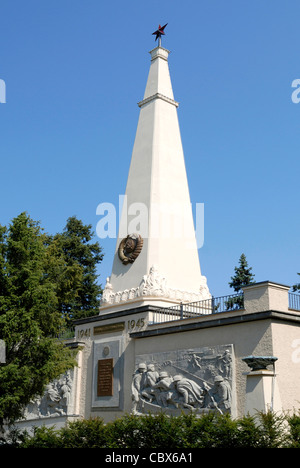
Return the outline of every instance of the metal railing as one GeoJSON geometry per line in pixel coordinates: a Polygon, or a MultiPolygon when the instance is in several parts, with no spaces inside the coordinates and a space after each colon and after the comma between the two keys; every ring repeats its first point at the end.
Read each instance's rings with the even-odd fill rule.
{"type": "Polygon", "coordinates": [[[289,309],[291,309],[295,310],[300,311],[300,294],[296,293],[290,293],[288,294],[289,300],[289,309]]]}
{"type": "Polygon", "coordinates": [[[56,336],[57,339],[61,341],[72,339],[75,337],[75,328],[74,326],[70,326],[70,327],[64,330],[57,335],[56,336]]]}
{"type": "Polygon", "coordinates": [[[161,308],[153,312],[150,321],[153,324],[167,322],[175,320],[181,320],[200,317],[200,316],[213,314],[228,311],[236,311],[244,308],[244,299],[243,294],[236,294],[227,296],[213,297],[202,301],[187,303],[183,303],[167,308],[161,308]]]}

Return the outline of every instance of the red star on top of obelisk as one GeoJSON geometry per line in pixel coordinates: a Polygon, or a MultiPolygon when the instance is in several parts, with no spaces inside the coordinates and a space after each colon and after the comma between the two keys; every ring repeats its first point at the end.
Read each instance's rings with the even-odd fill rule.
{"type": "Polygon", "coordinates": [[[161,36],[166,34],[165,33],[164,30],[168,23],[163,26],[159,25],[158,29],[153,33],[152,34],[152,35],[156,35],[156,36],[155,40],[159,39],[159,47],[161,44],[161,36]]]}

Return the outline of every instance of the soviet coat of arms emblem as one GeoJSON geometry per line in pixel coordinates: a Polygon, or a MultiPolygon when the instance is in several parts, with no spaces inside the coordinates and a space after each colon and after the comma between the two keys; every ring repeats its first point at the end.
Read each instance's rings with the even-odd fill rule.
{"type": "Polygon", "coordinates": [[[118,250],[118,254],[120,259],[124,265],[131,263],[133,263],[140,253],[143,245],[143,241],[142,237],[138,234],[130,234],[125,238],[121,240],[118,250]]]}

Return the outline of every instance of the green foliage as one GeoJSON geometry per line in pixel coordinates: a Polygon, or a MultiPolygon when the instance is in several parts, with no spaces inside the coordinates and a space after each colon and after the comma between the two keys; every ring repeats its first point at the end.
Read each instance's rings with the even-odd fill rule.
{"type": "Polygon", "coordinates": [[[63,233],[52,237],[45,234],[38,222],[34,221],[25,213],[21,213],[8,227],[0,226],[0,339],[5,342],[6,354],[6,362],[0,364],[0,428],[4,423],[9,424],[22,416],[24,409],[34,397],[42,395],[47,384],[75,365],[74,353],[56,338],[68,327],[67,318],[95,314],[101,289],[96,283],[95,265],[102,260],[101,248],[97,243],[90,244],[92,235],[90,226],[85,226],[74,217],[69,219],[63,233]]]}
{"type": "Polygon", "coordinates": [[[183,446],[183,437],[184,423],[181,418],[168,418],[164,413],[155,415],[151,414],[138,417],[134,415],[126,415],[107,425],[107,442],[109,448],[142,448],[146,449],[154,447],[157,448],[163,448],[168,447],[170,449],[183,446]]]}
{"type": "Polygon", "coordinates": [[[16,440],[14,446],[22,448],[64,448],[61,444],[61,438],[60,434],[56,430],[54,426],[50,427],[40,426],[42,427],[33,427],[33,435],[30,435],[26,432],[23,433],[21,437],[21,444],[16,444],[16,440]]]}
{"type": "Polygon", "coordinates": [[[97,282],[98,276],[96,272],[97,265],[102,261],[103,257],[102,249],[98,242],[92,243],[93,233],[91,229],[91,225],[85,225],[74,216],[68,219],[64,231],[48,238],[49,249],[50,253],[49,266],[49,274],[56,280],[57,286],[56,290],[59,303],[59,308],[64,316],[68,319],[77,319],[94,315],[99,314],[99,308],[100,296],[102,292],[101,286],[97,282]]]}
{"type": "Polygon", "coordinates": [[[287,417],[287,421],[289,425],[290,443],[290,448],[300,448],[300,411],[297,416],[297,414],[288,415],[287,417]]]}
{"type": "Polygon", "coordinates": [[[300,415],[295,415],[284,417],[270,412],[268,413],[259,413],[254,417],[248,416],[238,419],[234,419],[229,416],[212,413],[204,414],[200,417],[190,413],[175,417],[169,417],[163,413],[155,415],[151,414],[142,416],[126,415],[109,423],[105,424],[101,418],[94,418],[69,422],[66,427],[59,430],[43,427],[34,429],[33,436],[25,432],[13,438],[15,447],[24,448],[91,448],[124,449],[167,449],[171,451],[180,449],[203,448],[299,448],[300,434],[300,415]]]}
{"type": "Polygon", "coordinates": [[[231,281],[229,282],[229,286],[234,289],[235,293],[240,293],[242,289],[242,287],[250,284],[254,282],[254,276],[256,276],[251,273],[252,268],[249,268],[248,265],[245,254],[241,254],[239,261],[239,266],[235,268],[235,274],[232,278],[231,276],[231,281]]]}
{"type": "Polygon", "coordinates": [[[229,282],[229,286],[234,289],[234,290],[239,296],[229,299],[226,303],[227,310],[243,308],[243,301],[242,290],[243,286],[249,285],[254,282],[254,276],[251,272],[252,268],[249,268],[246,258],[245,254],[241,254],[239,261],[239,266],[235,268],[235,276],[231,277],[231,281],[229,282]]]}
{"type": "MultiPolygon", "coordinates": [[[[296,283],[298,284],[293,285],[293,287],[292,287],[294,292],[297,291],[299,291],[300,293],[300,283],[296,283]]],[[[296,273],[299,275],[300,275],[300,273],[296,273]]]]}
{"type": "Polygon", "coordinates": [[[103,420],[100,418],[92,418],[85,420],[79,420],[70,422],[66,428],[61,429],[60,433],[60,445],[64,448],[98,448],[105,447],[106,443],[106,429],[103,420]]]}
{"type": "Polygon", "coordinates": [[[21,416],[25,405],[29,403],[33,395],[38,395],[43,392],[45,384],[73,365],[73,358],[68,350],[51,337],[60,331],[63,324],[53,282],[49,280],[45,266],[47,255],[46,247],[44,243],[45,237],[38,223],[31,220],[27,214],[23,213],[14,219],[9,228],[1,228],[0,246],[0,278],[0,338],[5,341],[6,351],[6,362],[0,365],[0,426],[5,422],[10,422],[21,416]]]}

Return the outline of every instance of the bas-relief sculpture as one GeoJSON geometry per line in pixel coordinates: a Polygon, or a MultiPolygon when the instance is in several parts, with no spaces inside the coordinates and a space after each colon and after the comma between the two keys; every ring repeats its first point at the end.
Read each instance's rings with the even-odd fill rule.
{"type": "Polygon", "coordinates": [[[73,380],[73,371],[68,371],[58,379],[48,384],[43,396],[31,402],[26,409],[25,416],[26,420],[41,418],[62,416],[70,414],[73,380]]]}
{"type": "Polygon", "coordinates": [[[233,367],[233,360],[232,345],[223,346],[199,348],[191,350],[183,350],[138,356],[136,363],[136,369],[132,381],[132,412],[136,414],[161,410],[171,414],[176,414],[184,410],[191,410],[197,413],[216,411],[223,414],[232,411],[233,367]]]}
{"type": "Polygon", "coordinates": [[[142,278],[139,287],[128,289],[121,291],[114,292],[108,276],[102,296],[101,305],[117,304],[118,303],[127,301],[131,299],[142,298],[150,296],[169,298],[173,300],[179,300],[183,302],[193,302],[207,299],[211,297],[207,286],[206,277],[202,276],[202,284],[199,285],[199,291],[197,292],[183,291],[171,288],[167,285],[167,279],[160,273],[154,264],[150,269],[148,274],[142,278]]]}
{"type": "Polygon", "coordinates": [[[138,234],[132,234],[121,240],[118,250],[118,254],[121,261],[125,266],[129,263],[133,263],[141,252],[143,245],[143,241],[142,237],[138,234]]]}

